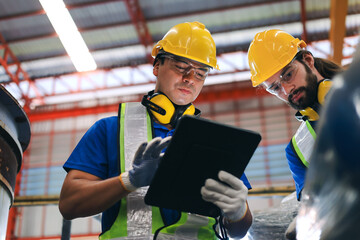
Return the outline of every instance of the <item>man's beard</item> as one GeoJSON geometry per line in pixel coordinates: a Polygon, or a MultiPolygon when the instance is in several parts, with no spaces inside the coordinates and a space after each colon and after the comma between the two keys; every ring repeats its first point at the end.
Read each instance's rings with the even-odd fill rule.
{"type": "Polygon", "coordinates": [[[300,87],[288,96],[288,104],[292,107],[297,110],[303,110],[313,105],[317,100],[317,98],[318,84],[316,75],[312,73],[311,69],[305,64],[301,63],[305,66],[306,72],[306,81],[307,85],[305,86],[300,87]],[[304,92],[305,94],[299,99],[297,103],[296,103],[292,101],[292,97],[298,93],[300,92],[304,92]]]}

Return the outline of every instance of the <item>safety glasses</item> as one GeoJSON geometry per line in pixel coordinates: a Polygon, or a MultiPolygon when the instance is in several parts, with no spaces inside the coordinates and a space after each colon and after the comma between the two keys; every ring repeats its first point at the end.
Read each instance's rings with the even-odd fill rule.
{"type": "Polygon", "coordinates": [[[294,64],[295,57],[288,65],[284,67],[280,75],[279,79],[275,81],[267,87],[265,83],[266,88],[266,92],[267,91],[272,94],[276,95],[280,94],[279,93],[283,88],[283,84],[287,84],[292,82],[294,79],[298,71],[298,66],[295,62],[294,64]]]}
{"type": "Polygon", "coordinates": [[[208,75],[210,71],[210,68],[205,66],[203,67],[196,67],[193,63],[189,62],[184,59],[171,55],[164,55],[161,57],[167,58],[169,61],[170,68],[178,74],[187,75],[192,71],[194,72],[194,77],[198,80],[204,81],[208,75]]]}

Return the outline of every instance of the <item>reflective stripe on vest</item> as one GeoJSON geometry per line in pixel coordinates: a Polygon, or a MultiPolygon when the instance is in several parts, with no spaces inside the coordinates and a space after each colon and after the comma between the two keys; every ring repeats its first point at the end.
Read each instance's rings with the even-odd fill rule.
{"type": "MultiPolygon", "coordinates": [[[[158,208],[152,208],[144,203],[143,199],[147,191],[147,187],[142,187],[131,193],[127,197],[122,199],[118,216],[109,230],[101,235],[99,239],[152,239],[154,231],[162,226],[163,226],[160,213],[158,208]],[[158,224],[153,225],[152,220],[158,224]]],[[[131,164],[136,151],[140,144],[152,140],[152,135],[151,120],[145,108],[139,103],[123,103],[122,102],[119,115],[120,121],[119,143],[120,141],[120,166],[121,172],[127,171],[131,169],[131,164]]]]}
{"type": "Polygon", "coordinates": [[[173,240],[175,235],[177,240],[194,240],[192,239],[206,240],[217,239],[213,229],[213,226],[216,222],[214,218],[210,218],[194,214],[188,214],[182,213],[180,220],[175,224],[174,224],[162,229],[156,239],[157,240],[173,240]]]}
{"type": "MultiPolygon", "coordinates": [[[[139,239],[143,240],[152,239],[156,230],[164,226],[159,208],[145,205],[144,201],[144,197],[147,191],[148,187],[142,187],[131,193],[127,197],[122,199],[118,215],[111,228],[98,238],[102,240],[109,239],[117,239],[122,240],[139,239]]],[[[141,143],[152,140],[152,133],[151,120],[146,108],[139,103],[122,103],[119,115],[120,121],[120,130],[119,134],[120,146],[120,166],[121,172],[128,171],[131,167],[132,160],[138,147],[141,143]]],[[[216,239],[215,234],[212,227],[215,223],[215,219],[191,214],[181,213],[181,217],[178,223],[162,228],[156,239],[174,239],[175,234],[177,239],[199,239],[203,240],[212,239],[216,239]]]]}
{"type": "Polygon", "coordinates": [[[316,134],[309,121],[304,121],[300,126],[295,134],[292,139],[292,144],[296,152],[296,153],[302,162],[307,168],[309,165],[310,158],[312,151],[316,138],[316,134]]]}

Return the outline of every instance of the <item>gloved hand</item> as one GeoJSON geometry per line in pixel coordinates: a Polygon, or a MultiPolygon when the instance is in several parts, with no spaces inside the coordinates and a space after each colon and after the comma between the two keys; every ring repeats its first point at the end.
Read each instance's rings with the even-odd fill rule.
{"type": "Polygon", "coordinates": [[[171,140],[171,136],[162,139],[161,137],[157,137],[153,139],[149,142],[145,142],[140,145],[134,157],[132,165],[132,169],[127,172],[122,173],[119,177],[121,182],[125,188],[129,191],[133,191],[140,187],[147,186],[150,184],[156,170],[161,159],[163,155],[162,150],[167,147],[171,140]]]}
{"type": "Polygon", "coordinates": [[[201,189],[202,198],[206,201],[210,202],[218,206],[223,212],[227,220],[234,221],[240,220],[244,216],[246,212],[247,208],[246,199],[247,201],[248,190],[242,181],[233,175],[227,172],[223,171],[219,171],[218,178],[222,181],[228,184],[228,186],[218,181],[211,179],[207,179],[204,186],[201,189]]]}

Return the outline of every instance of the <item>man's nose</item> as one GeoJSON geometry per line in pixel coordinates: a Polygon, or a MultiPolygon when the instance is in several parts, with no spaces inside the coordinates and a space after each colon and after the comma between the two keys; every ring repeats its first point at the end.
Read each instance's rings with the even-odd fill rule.
{"type": "Polygon", "coordinates": [[[186,82],[193,83],[195,78],[195,69],[193,68],[191,68],[186,71],[185,72],[183,75],[183,81],[186,82]]]}
{"type": "Polygon", "coordinates": [[[294,89],[294,85],[292,84],[285,83],[281,83],[281,91],[283,95],[288,96],[293,90],[294,89]]]}

